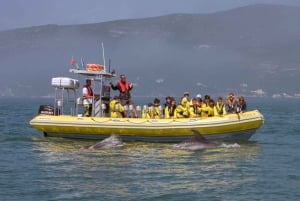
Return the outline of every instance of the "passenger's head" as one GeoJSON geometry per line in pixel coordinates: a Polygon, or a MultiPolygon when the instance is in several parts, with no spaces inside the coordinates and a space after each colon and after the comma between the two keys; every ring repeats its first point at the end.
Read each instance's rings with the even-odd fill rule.
{"type": "Polygon", "coordinates": [[[245,102],[245,100],[243,96],[241,96],[241,98],[240,96],[238,100],[239,104],[244,104],[245,102]]]}
{"type": "Polygon", "coordinates": [[[233,92],[231,92],[229,93],[227,98],[231,100],[232,100],[236,97],[235,96],[233,92]]]}
{"type": "Polygon", "coordinates": [[[91,79],[86,79],[86,85],[90,86],[91,84],[91,79]]]}
{"type": "Polygon", "coordinates": [[[176,105],[176,101],[174,97],[170,97],[170,101],[171,105],[176,105]]]}
{"type": "Polygon", "coordinates": [[[127,81],[126,80],[126,78],[125,74],[121,74],[120,76],[120,80],[123,82],[127,81]]]}
{"type": "Polygon", "coordinates": [[[193,98],[192,100],[192,104],[195,105],[196,105],[198,100],[196,99],[198,98],[193,98]]]}
{"type": "Polygon", "coordinates": [[[212,107],[214,106],[214,102],[211,98],[209,101],[209,106],[212,107]]]}
{"type": "Polygon", "coordinates": [[[201,94],[197,94],[196,97],[197,98],[202,98],[202,95],[201,94]]]}
{"type": "Polygon", "coordinates": [[[210,99],[210,96],[209,95],[205,95],[204,102],[208,103],[210,99]]]}
{"type": "Polygon", "coordinates": [[[161,101],[157,98],[155,98],[154,101],[154,106],[159,106],[160,102],[161,101]]]}
{"type": "Polygon", "coordinates": [[[183,93],[184,97],[189,97],[189,92],[185,91],[187,92],[184,92],[184,95],[183,93]]]}

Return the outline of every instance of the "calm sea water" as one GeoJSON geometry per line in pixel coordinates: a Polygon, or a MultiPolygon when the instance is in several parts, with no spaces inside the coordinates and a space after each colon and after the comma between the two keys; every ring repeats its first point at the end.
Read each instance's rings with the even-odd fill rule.
{"type": "Polygon", "coordinates": [[[248,107],[258,109],[265,115],[265,123],[248,142],[239,143],[240,148],[220,148],[195,151],[172,150],[172,144],[164,143],[126,143],[125,147],[109,150],[95,151],[83,149],[83,146],[96,143],[95,141],[77,140],[43,137],[42,133],[31,128],[28,123],[37,112],[39,105],[45,103],[45,100],[22,100],[0,99],[0,200],[68,200],[72,201],[87,200],[262,200],[266,201],[283,200],[300,200],[300,99],[266,99],[259,98],[248,100],[248,107]]]}

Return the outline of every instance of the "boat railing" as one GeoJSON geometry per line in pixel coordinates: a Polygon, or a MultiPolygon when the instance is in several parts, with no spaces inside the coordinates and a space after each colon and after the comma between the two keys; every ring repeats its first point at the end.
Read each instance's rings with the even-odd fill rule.
{"type": "MultiPolygon", "coordinates": [[[[92,116],[95,117],[105,117],[109,116],[109,103],[111,98],[110,95],[110,88],[109,81],[110,83],[112,77],[116,77],[114,73],[106,72],[104,70],[100,71],[96,71],[77,69],[70,69],[70,72],[76,74],[85,79],[90,79],[92,82],[92,86],[94,93],[93,97],[92,116]]],[[[77,111],[76,116],[78,113],[78,108],[77,111]]]]}

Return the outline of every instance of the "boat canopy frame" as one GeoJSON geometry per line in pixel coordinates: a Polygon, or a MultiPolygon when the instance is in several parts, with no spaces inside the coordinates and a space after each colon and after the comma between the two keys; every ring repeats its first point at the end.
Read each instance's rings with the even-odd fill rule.
{"type": "MultiPolygon", "coordinates": [[[[78,69],[70,69],[69,71],[82,77],[85,79],[90,79],[92,82],[92,86],[94,93],[93,92],[92,109],[92,117],[105,117],[109,116],[109,103],[111,98],[110,95],[110,87],[107,83],[111,82],[111,79],[117,75],[114,73],[104,71],[93,71],[78,69]]],[[[76,111],[76,115],[78,115],[78,100],[77,102],[76,111]]]]}

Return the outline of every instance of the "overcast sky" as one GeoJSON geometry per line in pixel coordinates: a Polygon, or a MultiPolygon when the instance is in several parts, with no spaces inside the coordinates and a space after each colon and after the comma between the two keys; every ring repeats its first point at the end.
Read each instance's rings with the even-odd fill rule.
{"type": "Polygon", "coordinates": [[[23,27],[27,27],[48,24],[57,24],[61,25],[70,24],[77,24],[101,22],[121,19],[138,18],[156,16],[174,13],[207,13],[239,7],[251,4],[263,3],[300,6],[300,0],[1,0],[0,15],[0,30],[4,30],[23,27]]]}

